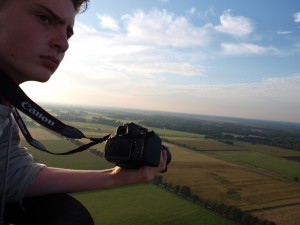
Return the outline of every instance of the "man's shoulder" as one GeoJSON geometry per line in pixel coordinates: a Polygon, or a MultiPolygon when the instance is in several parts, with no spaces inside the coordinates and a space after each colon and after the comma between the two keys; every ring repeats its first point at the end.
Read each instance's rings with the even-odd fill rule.
{"type": "Polygon", "coordinates": [[[11,112],[11,108],[7,106],[0,102],[0,118],[5,117],[7,118],[11,112]]]}

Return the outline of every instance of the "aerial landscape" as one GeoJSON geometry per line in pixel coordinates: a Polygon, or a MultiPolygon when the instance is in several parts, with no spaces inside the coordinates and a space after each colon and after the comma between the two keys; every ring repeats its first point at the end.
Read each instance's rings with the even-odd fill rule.
{"type": "MultiPolygon", "coordinates": [[[[46,105],[45,108],[52,114],[66,123],[78,128],[88,136],[101,137],[114,132],[117,127],[127,122],[134,122],[155,131],[162,139],[164,144],[169,147],[172,154],[172,160],[168,167],[168,171],[156,177],[153,184],[142,184],[113,189],[73,194],[80,200],[85,203],[96,219],[96,224],[228,224],[271,224],[294,225],[298,224],[300,220],[298,212],[300,208],[300,152],[299,148],[300,130],[300,124],[283,122],[261,121],[237,118],[216,117],[175,113],[126,109],[53,105],[46,105]]],[[[54,156],[34,149],[24,141],[37,162],[45,163],[49,166],[61,166],[65,168],[90,169],[98,169],[109,168],[115,165],[106,161],[104,155],[104,143],[95,146],[87,151],[68,156],[54,156]]],[[[66,151],[88,142],[88,140],[69,140],[48,131],[27,117],[26,121],[33,137],[42,142],[48,150],[59,152],[66,151]]]]}

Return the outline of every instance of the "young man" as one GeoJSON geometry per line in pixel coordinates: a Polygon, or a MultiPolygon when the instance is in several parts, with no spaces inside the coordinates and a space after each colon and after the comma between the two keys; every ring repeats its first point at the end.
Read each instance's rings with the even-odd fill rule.
{"type": "MultiPolygon", "coordinates": [[[[167,157],[164,150],[161,154],[161,161],[159,167],[143,167],[137,170],[128,170],[118,167],[106,170],[95,170],[85,171],[56,168],[51,168],[41,164],[34,163],[30,154],[23,148],[19,147],[19,134],[16,124],[11,115],[12,109],[4,98],[0,95],[0,191],[2,203],[1,214],[5,223],[40,225],[46,224],[51,225],[57,224],[62,225],[91,225],[93,221],[86,209],[78,202],[65,193],[77,192],[98,189],[102,189],[152,180],[157,172],[165,170],[167,157]]],[[[18,84],[28,81],[46,82],[57,69],[69,46],[68,39],[72,36],[75,17],[82,7],[86,8],[88,0],[0,0],[0,72],[18,84]]]]}

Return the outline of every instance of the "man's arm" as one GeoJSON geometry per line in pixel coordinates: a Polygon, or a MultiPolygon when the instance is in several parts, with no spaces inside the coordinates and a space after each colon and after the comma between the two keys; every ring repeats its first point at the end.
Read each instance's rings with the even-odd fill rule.
{"type": "Polygon", "coordinates": [[[158,172],[162,171],[166,168],[166,164],[167,158],[166,151],[162,151],[160,163],[159,167],[142,167],[137,170],[128,169],[124,169],[120,167],[116,167],[111,169],[103,170],[75,170],[58,168],[46,167],[41,170],[35,179],[33,183],[26,192],[25,197],[29,197],[48,194],[57,193],[68,193],[79,192],[98,189],[105,189],[125,185],[143,182],[147,181],[151,181],[158,172]]]}

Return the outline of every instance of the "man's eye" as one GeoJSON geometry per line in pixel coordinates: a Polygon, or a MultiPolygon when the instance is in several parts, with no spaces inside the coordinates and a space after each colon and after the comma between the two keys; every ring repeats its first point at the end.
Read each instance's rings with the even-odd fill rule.
{"type": "Polygon", "coordinates": [[[50,20],[47,16],[43,15],[39,15],[39,18],[43,23],[50,24],[50,20]]]}

